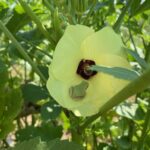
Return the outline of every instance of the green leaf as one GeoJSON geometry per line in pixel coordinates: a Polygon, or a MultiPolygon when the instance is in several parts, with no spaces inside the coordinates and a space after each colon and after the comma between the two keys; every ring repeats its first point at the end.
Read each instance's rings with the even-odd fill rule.
{"type": "Polygon", "coordinates": [[[6,122],[0,123],[0,139],[4,139],[7,135],[7,134],[15,129],[15,127],[12,121],[8,121],[6,122]]]}
{"type": "Polygon", "coordinates": [[[3,117],[1,118],[4,118],[0,121],[8,120],[11,120],[15,118],[17,116],[21,109],[22,103],[23,102],[22,99],[22,95],[20,89],[13,89],[11,90],[9,91],[8,89],[8,93],[6,90],[4,94],[5,94],[5,109],[3,113],[3,117]]]}
{"type": "Polygon", "coordinates": [[[82,149],[84,148],[79,145],[73,142],[68,142],[70,141],[64,140],[60,141],[59,139],[55,139],[55,140],[48,142],[47,145],[48,149],[46,150],[68,150],[66,149],[71,150],[84,150],[82,149]]]}
{"type": "Polygon", "coordinates": [[[116,148],[112,147],[110,144],[106,143],[100,143],[98,147],[97,146],[97,150],[106,150],[104,149],[109,150],[116,150],[116,148]]]}
{"type": "Polygon", "coordinates": [[[130,119],[134,120],[135,114],[136,116],[136,112],[138,108],[138,104],[122,103],[124,104],[122,104],[118,106],[117,106],[116,110],[117,114],[120,114],[118,115],[123,116],[129,119],[130,119]]]}
{"type": "Polygon", "coordinates": [[[141,1],[142,0],[134,0],[131,6],[130,13],[131,11],[131,15],[133,15],[136,11],[140,5],[141,1]]]}
{"type": "Polygon", "coordinates": [[[59,141],[61,140],[57,139],[47,142],[43,142],[39,139],[41,138],[36,137],[38,138],[36,138],[26,141],[19,143],[13,148],[9,148],[8,150],[68,150],[66,149],[71,150],[84,150],[83,147],[82,147],[79,145],[73,142],[70,142],[65,140],[59,141]]]}
{"type": "MultiPolygon", "coordinates": [[[[24,59],[20,53],[18,51],[16,47],[13,43],[10,43],[8,49],[7,48],[10,58],[11,58],[15,60],[19,59],[17,58],[24,59]]],[[[24,44],[20,43],[23,48],[24,46],[25,51],[28,52],[29,47],[28,47],[24,44]]]]}
{"type": "Polygon", "coordinates": [[[149,0],[145,0],[142,4],[140,4],[138,8],[137,7],[136,11],[133,11],[135,12],[131,15],[134,16],[144,12],[145,11],[149,10],[150,8],[150,1],[149,0]]]}
{"type": "Polygon", "coordinates": [[[46,150],[46,144],[45,143],[41,141],[39,137],[26,141],[22,142],[23,143],[18,143],[14,148],[10,148],[7,150],[46,150]]]}
{"type": "Polygon", "coordinates": [[[56,119],[61,112],[61,107],[55,102],[51,101],[46,103],[41,107],[41,116],[43,120],[47,121],[51,120],[56,119]]]}
{"type": "Polygon", "coordinates": [[[120,150],[131,150],[131,143],[129,137],[126,136],[122,136],[122,137],[116,140],[116,144],[117,144],[120,150]]]}
{"type": "MultiPolygon", "coordinates": [[[[6,23],[11,19],[13,15],[12,14],[11,8],[9,8],[8,4],[6,2],[2,2],[1,0],[0,5],[0,20],[2,20],[4,24],[8,24],[6,23]]],[[[1,32],[1,31],[0,30],[0,32],[1,32]]]]}
{"type": "Polygon", "coordinates": [[[116,107],[116,113],[123,117],[127,118],[139,124],[143,123],[143,116],[145,116],[145,114],[144,109],[146,109],[146,106],[142,104],[143,103],[138,101],[138,103],[131,103],[125,102],[116,107]],[[143,106],[144,108],[142,108],[143,106]]]}
{"type": "Polygon", "coordinates": [[[16,32],[30,21],[31,21],[30,17],[25,13],[20,5],[16,5],[15,9],[14,10],[13,15],[9,21],[8,22],[6,26],[9,30],[10,32],[15,34],[16,32]]]}
{"type": "Polygon", "coordinates": [[[39,69],[45,77],[47,80],[49,78],[48,67],[40,65],[38,67],[39,69]]]}
{"type": "Polygon", "coordinates": [[[30,102],[36,103],[38,101],[42,99],[44,99],[48,98],[48,95],[49,97],[47,90],[42,87],[32,84],[26,84],[22,86],[22,91],[24,100],[30,102]]]}
{"type": "Polygon", "coordinates": [[[6,71],[7,69],[6,65],[0,60],[0,73],[6,71]]]}
{"type": "Polygon", "coordinates": [[[29,31],[22,32],[18,32],[17,34],[17,38],[21,40],[26,41],[26,45],[27,43],[27,42],[31,44],[32,45],[36,46],[40,44],[40,42],[41,44],[44,38],[43,34],[39,32],[40,31],[36,28],[33,29],[29,31]]]}
{"type": "Polygon", "coordinates": [[[125,5],[123,9],[124,10],[122,10],[120,15],[119,16],[117,20],[113,26],[113,28],[115,32],[119,32],[120,28],[121,25],[128,10],[132,4],[134,0],[131,0],[127,1],[126,7],[125,5]]]}
{"type": "Polygon", "coordinates": [[[8,73],[6,65],[3,63],[4,62],[0,60],[0,86],[2,86],[7,82],[8,78],[8,73]]]}
{"type": "Polygon", "coordinates": [[[0,100],[0,138],[4,138],[14,127],[12,123],[15,118],[19,113],[21,111],[22,103],[22,98],[20,89],[1,89],[0,100]]]}
{"type": "Polygon", "coordinates": [[[1,99],[0,120],[2,122],[6,122],[7,120],[9,121],[14,119],[20,111],[22,104],[22,100],[21,93],[20,89],[3,89],[2,91],[1,89],[1,94],[0,99],[1,99]]]}
{"type": "Polygon", "coordinates": [[[132,50],[126,49],[127,53],[129,53],[140,65],[142,67],[145,69],[148,68],[148,65],[144,59],[140,57],[138,53],[132,50]]]}
{"type": "Polygon", "coordinates": [[[90,67],[90,70],[101,72],[112,75],[113,76],[117,78],[123,79],[126,80],[133,80],[137,78],[138,76],[138,75],[135,71],[124,68],[116,67],[110,67],[102,66],[92,65],[94,66],[90,67]]]}
{"type": "Polygon", "coordinates": [[[56,138],[61,138],[61,137],[63,133],[62,132],[62,126],[55,126],[50,123],[46,123],[48,124],[43,124],[39,127],[29,126],[23,129],[17,131],[16,135],[17,141],[22,141],[31,139],[36,137],[40,137],[42,139],[40,140],[47,141],[52,140],[56,138]]]}
{"type": "Polygon", "coordinates": [[[150,141],[149,143],[150,139],[150,133],[148,133],[145,139],[145,141],[143,145],[145,149],[149,150],[148,149],[150,148],[150,141]],[[147,147],[148,148],[146,148],[146,147],[147,147]]]}

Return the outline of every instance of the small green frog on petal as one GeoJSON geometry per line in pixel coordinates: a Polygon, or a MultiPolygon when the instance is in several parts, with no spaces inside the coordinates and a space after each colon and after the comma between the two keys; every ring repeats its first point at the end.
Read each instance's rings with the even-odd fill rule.
{"type": "Polygon", "coordinates": [[[110,75],[103,72],[98,72],[90,70],[90,66],[96,65],[114,67],[119,67],[129,69],[131,68],[129,63],[127,60],[126,55],[123,48],[124,46],[121,39],[119,35],[115,33],[111,27],[105,27],[98,32],[94,32],[94,30],[86,26],[82,25],[69,25],[66,29],[63,36],[60,40],[57,45],[54,53],[52,62],[49,68],[49,78],[47,83],[47,87],[52,97],[62,106],[74,112],[78,116],[90,116],[96,114],[105,103],[112,97],[130,82],[110,75]]]}

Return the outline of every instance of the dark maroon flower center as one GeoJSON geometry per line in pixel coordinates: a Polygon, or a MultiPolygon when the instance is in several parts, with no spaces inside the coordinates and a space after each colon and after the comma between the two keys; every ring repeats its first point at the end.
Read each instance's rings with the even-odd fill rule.
{"type": "Polygon", "coordinates": [[[89,67],[96,64],[95,63],[93,60],[88,60],[82,59],[79,63],[76,73],[82,77],[87,80],[93,76],[97,74],[97,72],[95,71],[90,70],[89,67]]]}

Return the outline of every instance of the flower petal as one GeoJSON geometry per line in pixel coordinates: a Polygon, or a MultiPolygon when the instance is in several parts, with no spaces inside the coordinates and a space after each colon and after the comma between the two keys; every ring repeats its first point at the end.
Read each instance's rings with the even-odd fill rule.
{"type": "Polygon", "coordinates": [[[47,83],[47,87],[52,97],[61,105],[66,108],[73,111],[77,116],[88,116],[93,115],[98,112],[101,107],[126,85],[130,82],[128,81],[119,79],[107,74],[100,72],[86,81],[89,85],[86,91],[86,94],[84,98],[77,100],[73,99],[69,94],[69,88],[78,85],[84,79],[80,76],[76,74],[77,67],[81,59],[86,59],[95,61],[96,65],[101,65],[109,67],[116,67],[131,68],[127,60],[126,61],[126,56],[122,49],[123,45],[120,37],[109,27],[107,27],[95,33],[93,30],[85,26],[79,25],[75,26],[68,26],[63,36],[58,43],[56,49],[54,53],[54,58],[51,64],[49,69],[49,73],[50,77],[47,83]]]}
{"type": "MultiPolygon", "coordinates": [[[[86,81],[90,84],[89,85],[88,89],[87,89],[85,98],[84,98],[80,100],[76,100],[72,99],[69,95],[69,89],[70,87],[78,84],[81,82],[82,78],[77,78],[73,81],[67,81],[65,82],[55,79],[52,72],[51,75],[48,81],[47,86],[48,90],[49,90],[51,95],[60,105],[73,111],[77,115],[85,116],[89,116],[94,114],[98,112],[101,106],[102,106],[113,96],[118,92],[126,85],[130,82],[128,81],[119,79],[107,74],[103,73],[98,73],[90,79],[86,81]]],[[[126,60],[119,56],[113,55],[102,55],[100,58],[102,57],[104,59],[100,59],[103,63],[103,65],[114,66],[130,68],[129,64],[126,60]]]]}
{"type": "Polygon", "coordinates": [[[73,107],[78,107],[78,106],[83,104],[84,102],[83,100],[79,101],[72,99],[69,94],[69,89],[72,85],[76,85],[81,82],[81,79],[78,80],[78,77],[76,80],[72,81],[68,81],[66,82],[58,80],[52,75],[52,72],[51,75],[48,80],[47,85],[47,87],[52,97],[62,106],[66,108],[71,109],[73,107]]]}
{"type": "Polygon", "coordinates": [[[103,105],[107,102],[126,85],[130,82],[127,81],[118,79],[108,75],[102,73],[101,75],[100,73],[92,84],[95,85],[93,89],[91,89],[91,93],[93,93],[93,95],[98,95],[95,98],[95,99],[89,97],[89,100],[86,100],[88,101],[83,104],[85,105],[81,105],[77,107],[72,108],[72,111],[74,111],[75,115],[80,116],[90,116],[95,114],[98,113],[98,112],[103,105]]]}
{"type": "Polygon", "coordinates": [[[57,79],[64,81],[68,80],[72,80],[75,75],[76,75],[76,71],[78,66],[78,64],[83,57],[83,55],[80,49],[81,44],[85,38],[94,33],[94,31],[90,28],[82,25],[78,25],[72,26],[74,25],[69,25],[66,30],[63,36],[58,43],[56,49],[54,53],[53,60],[50,66],[50,68],[57,79]]]}
{"type": "Polygon", "coordinates": [[[90,36],[86,38],[82,44],[82,47],[85,47],[80,49],[85,53],[85,50],[87,54],[93,56],[98,55],[98,56],[104,53],[105,54],[113,54],[118,55],[124,57],[125,57],[125,53],[123,49],[124,46],[121,39],[119,35],[115,33],[111,27],[104,27],[103,29],[97,32],[96,32],[90,36]]]}

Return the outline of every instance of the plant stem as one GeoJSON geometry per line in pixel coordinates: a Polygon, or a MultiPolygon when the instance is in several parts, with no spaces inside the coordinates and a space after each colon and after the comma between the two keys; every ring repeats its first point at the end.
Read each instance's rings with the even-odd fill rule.
{"type": "Polygon", "coordinates": [[[149,104],[147,112],[145,118],[144,124],[143,125],[142,134],[139,140],[137,150],[141,150],[143,147],[145,138],[146,138],[148,131],[150,120],[150,104],[149,104]]]}
{"type": "Polygon", "coordinates": [[[134,48],[135,52],[139,53],[138,52],[134,41],[131,31],[130,26],[130,20],[128,20],[128,29],[130,38],[134,48]]]}
{"type": "Polygon", "coordinates": [[[146,88],[150,85],[150,68],[146,70],[145,73],[135,80],[133,81],[125,87],[118,93],[114,96],[107,102],[104,105],[97,114],[90,117],[80,126],[80,130],[82,131],[83,130],[91,123],[95,120],[101,115],[102,115],[112,108],[120,103],[124,100],[137,93],[140,92],[146,88]]]}
{"type": "Polygon", "coordinates": [[[150,53],[149,49],[150,47],[150,43],[147,45],[144,39],[145,38],[142,38],[143,44],[146,52],[145,53],[145,60],[146,62],[150,62],[150,53]]]}
{"type": "Polygon", "coordinates": [[[42,32],[44,36],[50,41],[52,45],[55,45],[55,42],[49,34],[48,32],[42,24],[38,18],[33,12],[29,6],[22,0],[18,0],[23,8],[29,16],[35,23],[40,31],[41,31],[41,34],[42,32]]]}
{"type": "Polygon", "coordinates": [[[122,12],[115,23],[113,27],[116,32],[119,32],[120,27],[123,21],[125,15],[131,5],[134,0],[128,0],[127,5],[123,8],[122,12]]]}
{"type": "Polygon", "coordinates": [[[46,7],[50,10],[50,11],[52,14],[54,10],[55,11],[54,7],[52,6],[51,5],[48,0],[43,0],[43,2],[44,2],[46,7]]]}
{"type": "Polygon", "coordinates": [[[28,44],[33,47],[37,50],[46,55],[50,58],[52,59],[53,58],[48,52],[37,46],[31,42],[22,37],[19,37],[19,39],[20,39],[28,44]]]}
{"type": "Polygon", "coordinates": [[[46,79],[40,71],[36,65],[28,55],[25,51],[24,49],[16,39],[11,33],[5,26],[0,19],[0,28],[12,42],[14,44],[18,51],[26,61],[30,62],[29,63],[37,74],[39,75],[44,82],[46,82],[46,79]]]}
{"type": "Polygon", "coordinates": [[[79,144],[82,144],[82,134],[79,133],[78,128],[79,127],[75,128],[75,126],[79,120],[78,119],[80,118],[75,117],[73,113],[72,115],[72,112],[69,112],[69,118],[71,127],[70,131],[71,130],[72,141],[74,141],[79,144]]]}
{"type": "Polygon", "coordinates": [[[95,4],[96,6],[96,1],[94,1],[92,5],[90,7],[88,13],[87,13],[85,18],[83,19],[82,24],[86,25],[89,21],[88,18],[90,18],[90,16],[94,10],[95,4]]]}

